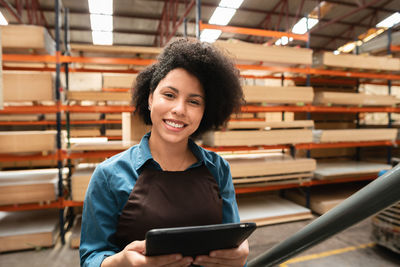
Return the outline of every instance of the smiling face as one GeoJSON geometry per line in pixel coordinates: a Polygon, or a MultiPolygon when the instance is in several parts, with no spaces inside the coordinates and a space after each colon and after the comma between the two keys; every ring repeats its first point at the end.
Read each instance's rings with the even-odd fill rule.
{"type": "Polygon", "coordinates": [[[179,143],[186,144],[188,139],[197,129],[204,113],[205,103],[205,98],[203,89],[198,79],[187,71],[181,68],[177,68],[169,72],[164,79],[160,81],[154,92],[150,94],[148,101],[149,107],[151,112],[152,130],[151,138],[160,142],[164,142],[172,144],[177,144],[179,143]]]}

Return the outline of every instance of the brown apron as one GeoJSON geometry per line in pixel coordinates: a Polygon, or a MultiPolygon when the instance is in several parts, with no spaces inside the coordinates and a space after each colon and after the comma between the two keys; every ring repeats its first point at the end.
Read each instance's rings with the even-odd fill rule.
{"type": "Polygon", "coordinates": [[[148,167],[143,170],[138,179],[120,215],[115,236],[117,245],[122,249],[128,244],[136,240],[144,240],[146,232],[151,229],[156,228],[179,227],[222,223],[222,201],[216,181],[204,164],[200,166],[177,172],[156,170],[148,167]]]}

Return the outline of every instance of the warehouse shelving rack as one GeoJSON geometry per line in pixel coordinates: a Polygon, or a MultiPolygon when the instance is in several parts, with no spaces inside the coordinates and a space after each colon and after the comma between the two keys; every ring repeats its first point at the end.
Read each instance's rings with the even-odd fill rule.
{"type": "MultiPolygon", "coordinates": [[[[145,66],[152,64],[155,60],[102,57],[75,57],[67,55],[63,55],[58,51],[56,55],[25,55],[3,54],[3,62],[39,62],[60,64],[60,67],[53,68],[49,67],[43,68],[4,67],[3,70],[17,70],[66,71],[61,66],[62,64],[77,63],[88,63],[118,65],[123,64],[145,66]]],[[[320,75],[333,77],[360,78],[384,80],[400,80],[400,74],[344,71],[340,70],[327,70],[308,67],[304,68],[262,66],[254,65],[236,65],[240,69],[265,70],[269,71],[294,73],[308,75],[307,82],[314,79],[324,83],[324,78],[312,77],[320,75]]],[[[331,107],[307,105],[303,106],[249,106],[242,107],[242,112],[252,113],[261,112],[275,112],[340,113],[381,112],[400,113],[400,107],[331,107]]],[[[108,113],[134,112],[134,108],[125,106],[74,106],[64,105],[59,100],[54,106],[41,106],[5,107],[4,110],[0,110],[0,114],[35,114],[69,112],[108,113]]],[[[347,142],[323,144],[312,143],[289,145],[247,147],[205,147],[215,151],[232,151],[266,149],[303,149],[374,146],[391,146],[400,144],[399,140],[394,144],[390,141],[381,141],[377,142],[347,142]]],[[[52,159],[61,162],[66,159],[90,158],[109,157],[122,151],[99,151],[77,152],[72,153],[58,148],[54,154],[44,155],[40,154],[27,156],[17,156],[0,154],[0,161],[10,161],[44,159],[52,159]]],[[[309,181],[302,184],[293,184],[243,188],[237,188],[235,193],[240,194],[294,188],[302,186],[307,187],[324,184],[335,183],[341,183],[366,180],[373,180],[377,176],[363,176],[365,177],[337,179],[333,181],[309,181]]],[[[67,207],[81,207],[83,203],[65,199],[60,191],[59,199],[50,203],[36,204],[24,204],[0,206],[0,210],[7,211],[13,211],[57,208],[61,210],[67,207]]],[[[223,30],[244,34],[278,37],[289,34],[285,33],[234,27],[217,26],[223,30]]],[[[36,122],[0,122],[0,125],[16,125],[20,124],[33,125],[61,125],[67,123],[63,121],[50,122],[46,120],[36,122]]],[[[69,72],[99,72],[97,69],[82,69],[69,67],[69,72]]],[[[137,73],[137,70],[124,70],[102,70],[101,72],[118,73],[137,73]]],[[[71,122],[76,124],[83,123],[111,123],[107,120],[99,120],[97,121],[89,121],[71,122]]],[[[294,36],[300,40],[308,42],[310,36],[294,36]]],[[[200,23],[200,28],[215,27],[215,26],[200,23]]],[[[400,47],[391,46],[392,51],[400,51],[400,47]]],[[[64,230],[64,219],[60,217],[60,224],[64,230]]],[[[60,232],[64,243],[64,233],[60,232]]],[[[296,80],[304,78],[287,78],[296,80]]]]}

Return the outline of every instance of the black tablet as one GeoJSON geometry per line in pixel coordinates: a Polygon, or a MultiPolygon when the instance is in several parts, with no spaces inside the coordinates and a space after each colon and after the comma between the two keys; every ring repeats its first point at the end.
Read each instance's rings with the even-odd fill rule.
{"type": "Polygon", "coordinates": [[[200,226],[152,229],[146,233],[146,256],[152,256],[179,253],[185,256],[190,256],[194,257],[198,255],[208,255],[210,251],[220,249],[226,249],[238,247],[243,241],[249,237],[252,232],[256,229],[256,224],[251,222],[249,223],[238,223],[220,224],[200,226]]]}

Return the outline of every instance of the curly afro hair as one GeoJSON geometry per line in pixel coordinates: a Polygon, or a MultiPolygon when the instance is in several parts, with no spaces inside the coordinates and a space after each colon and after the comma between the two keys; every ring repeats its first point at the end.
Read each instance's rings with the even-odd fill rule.
{"type": "Polygon", "coordinates": [[[160,81],[172,70],[178,68],[182,68],[196,77],[200,82],[205,94],[205,110],[202,119],[198,128],[192,135],[193,138],[199,137],[203,133],[209,130],[214,130],[225,124],[232,113],[239,112],[241,106],[244,102],[243,93],[239,78],[239,72],[232,61],[214,46],[208,43],[201,42],[195,39],[185,39],[181,38],[168,44],[158,58],[158,62],[148,67],[138,75],[133,96],[133,102],[137,112],[143,119],[146,124],[151,125],[150,111],[148,109],[148,98],[150,94],[154,92],[160,81]]]}

